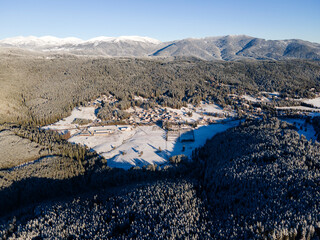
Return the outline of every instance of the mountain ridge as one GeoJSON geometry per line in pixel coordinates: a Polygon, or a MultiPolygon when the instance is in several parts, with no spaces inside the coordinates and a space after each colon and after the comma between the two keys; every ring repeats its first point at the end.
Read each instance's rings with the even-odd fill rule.
{"type": "Polygon", "coordinates": [[[164,42],[149,37],[133,36],[107,37],[102,36],[86,40],[72,37],[64,38],[59,38],[50,36],[38,37],[33,36],[8,38],[0,40],[0,47],[5,48],[17,48],[43,52],[56,53],[66,53],[78,55],[83,55],[112,57],[196,57],[205,60],[222,60],[229,61],[247,59],[270,60],[303,59],[316,60],[320,60],[320,44],[297,39],[277,40],[269,40],[243,35],[228,35],[224,36],[199,38],[189,38],[164,42]]]}

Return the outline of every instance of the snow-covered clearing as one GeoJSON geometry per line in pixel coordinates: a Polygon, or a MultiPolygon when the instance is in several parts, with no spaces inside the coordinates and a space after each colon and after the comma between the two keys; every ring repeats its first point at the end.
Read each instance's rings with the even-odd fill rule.
{"type": "Polygon", "coordinates": [[[63,128],[73,127],[76,125],[71,123],[77,118],[81,119],[85,119],[95,121],[97,118],[95,114],[95,107],[76,107],[71,113],[71,115],[59,121],[58,122],[48,126],[48,128],[56,129],[63,128]]]}
{"type": "Polygon", "coordinates": [[[260,97],[256,98],[248,95],[242,95],[241,98],[243,98],[248,101],[253,102],[270,102],[270,99],[267,98],[263,96],[264,97],[260,97]]]}
{"type": "Polygon", "coordinates": [[[69,130],[71,134],[72,135],[76,133],[77,131],[78,124],[71,123],[76,119],[85,119],[95,121],[97,118],[95,114],[95,107],[76,107],[71,113],[71,115],[53,124],[47,126],[43,128],[45,129],[58,130],[69,130]]]}
{"type": "Polygon", "coordinates": [[[303,102],[314,106],[315,107],[320,108],[320,97],[316,97],[318,98],[311,99],[307,99],[303,100],[303,102]]]}
{"type": "Polygon", "coordinates": [[[183,107],[180,109],[166,108],[169,113],[175,113],[179,115],[183,121],[194,122],[205,119],[210,119],[215,121],[220,120],[226,116],[235,116],[236,114],[233,110],[233,112],[226,110],[223,109],[219,106],[215,104],[211,103],[206,103],[202,101],[198,107],[194,107],[193,105],[189,104],[188,103],[187,107],[183,107]],[[188,115],[191,111],[192,115],[188,115]],[[212,115],[216,115],[217,116],[212,116],[212,115]]]}
{"type": "Polygon", "coordinates": [[[199,107],[196,107],[196,112],[199,112],[205,114],[211,113],[215,113],[220,114],[227,113],[226,111],[221,108],[221,107],[215,104],[202,102],[201,103],[199,107]]]}
{"type": "Polygon", "coordinates": [[[312,125],[308,123],[306,123],[305,119],[289,118],[284,118],[282,120],[294,125],[295,126],[296,126],[298,130],[297,131],[300,135],[304,135],[306,138],[308,140],[313,139],[311,140],[316,140],[316,133],[312,125]]]}
{"type": "Polygon", "coordinates": [[[270,96],[274,96],[279,97],[280,95],[280,93],[278,92],[269,92],[263,91],[259,93],[264,94],[266,94],[270,96]]]}
{"type": "MultiPolygon", "coordinates": [[[[170,156],[183,154],[191,158],[192,151],[196,148],[204,145],[207,139],[212,138],[214,135],[227,129],[238,125],[240,121],[230,121],[226,123],[213,124],[206,126],[202,126],[190,131],[194,131],[195,141],[193,142],[179,142],[179,133],[169,133],[168,141],[166,141],[166,131],[156,125],[146,126],[138,126],[128,131],[119,131],[120,126],[113,126],[116,132],[112,134],[104,136],[86,136],[76,135],[69,139],[70,142],[84,144],[93,149],[103,156],[108,160],[108,166],[128,169],[134,166],[140,166],[152,164],[166,164],[170,156]]],[[[181,133],[182,135],[188,133],[181,133]]]]}
{"type": "Polygon", "coordinates": [[[212,137],[218,133],[225,131],[230,128],[233,127],[237,126],[239,124],[239,120],[233,120],[235,121],[230,121],[223,123],[217,123],[204,126],[201,126],[195,129],[194,128],[194,133],[195,141],[193,142],[178,142],[180,141],[175,142],[173,150],[170,152],[172,156],[173,155],[183,154],[187,156],[191,157],[192,151],[196,148],[204,145],[207,140],[212,138],[212,137]],[[182,149],[185,144],[185,150],[186,151],[182,152],[182,149]]]}
{"type": "MultiPolygon", "coordinates": [[[[234,111],[223,109],[217,105],[207,102],[202,102],[196,107],[190,104],[180,109],[166,108],[158,106],[152,109],[147,110],[137,107],[126,110],[132,114],[132,123],[149,123],[146,125],[138,126],[134,125],[113,125],[99,126],[98,122],[102,122],[96,116],[97,107],[102,101],[109,102],[113,102],[117,100],[111,96],[103,96],[90,104],[90,107],[78,107],[73,110],[70,116],[43,128],[48,129],[57,130],[63,132],[69,131],[71,136],[68,141],[85,145],[93,149],[98,153],[106,158],[110,167],[116,167],[128,169],[134,166],[141,166],[151,164],[157,164],[159,165],[168,163],[169,157],[176,155],[183,154],[190,158],[193,150],[197,147],[204,145],[207,139],[211,138],[217,133],[225,130],[238,124],[238,121],[230,121],[224,124],[222,123],[207,125],[208,123],[219,122],[227,117],[237,115],[234,111]],[[153,123],[160,119],[165,122],[169,122],[176,126],[181,123],[198,123],[198,128],[178,129],[168,132],[153,123]],[[79,125],[74,122],[75,119],[85,119],[93,121],[85,125],[79,125]],[[194,137],[194,141],[179,141],[185,139],[189,140],[190,136],[194,137]]],[[[147,101],[147,99],[136,97],[140,100],[147,101]]]]}

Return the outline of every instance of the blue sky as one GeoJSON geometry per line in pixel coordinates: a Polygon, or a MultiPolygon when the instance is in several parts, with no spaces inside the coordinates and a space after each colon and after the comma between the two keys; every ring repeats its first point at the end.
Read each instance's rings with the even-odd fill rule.
{"type": "Polygon", "coordinates": [[[284,39],[297,38],[320,43],[320,0],[192,0],[103,0],[0,0],[0,39],[17,36],[41,36],[50,35],[58,37],[68,37],[72,36],[87,39],[99,36],[112,36],[135,35],[152,37],[164,41],[180,39],[191,37],[199,38],[209,36],[216,36],[242,34],[269,39],[284,39]]]}

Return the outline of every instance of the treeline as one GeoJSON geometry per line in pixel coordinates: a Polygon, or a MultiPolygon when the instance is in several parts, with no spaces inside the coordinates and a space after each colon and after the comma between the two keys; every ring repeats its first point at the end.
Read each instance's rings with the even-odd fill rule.
{"type": "Polygon", "coordinates": [[[316,133],[317,141],[320,142],[320,116],[315,116],[311,118],[307,118],[307,122],[311,122],[312,125],[316,133]]]}
{"type": "Polygon", "coordinates": [[[112,169],[107,166],[107,160],[100,156],[94,151],[84,146],[70,143],[55,131],[41,129],[37,127],[29,126],[7,125],[6,127],[13,131],[19,136],[30,140],[39,144],[42,150],[41,157],[37,161],[14,168],[0,170],[0,217],[7,213],[21,208],[28,205],[57,197],[68,196],[85,192],[117,186],[122,186],[136,182],[152,181],[157,179],[174,178],[185,175],[189,170],[188,163],[183,163],[178,166],[165,166],[149,165],[142,168],[136,167],[128,171],[121,169],[112,169]]]}
{"type": "Polygon", "coordinates": [[[18,136],[26,138],[33,142],[35,142],[45,147],[47,151],[47,155],[55,155],[59,156],[66,157],[76,160],[81,166],[89,164],[86,161],[99,156],[96,152],[91,150],[87,147],[79,144],[74,144],[69,142],[61,135],[55,131],[42,129],[37,127],[29,126],[25,126],[16,125],[12,129],[18,136]]]}

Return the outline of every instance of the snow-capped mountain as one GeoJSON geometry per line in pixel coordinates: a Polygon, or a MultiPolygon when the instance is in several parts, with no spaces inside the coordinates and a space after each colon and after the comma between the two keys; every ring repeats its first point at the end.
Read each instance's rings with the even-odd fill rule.
{"type": "Polygon", "coordinates": [[[17,37],[0,40],[0,47],[15,47],[36,51],[68,53],[79,55],[87,55],[110,56],[110,57],[117,56],[146,56],[155,49],[155,46],[161,45],[161,41],[147,37],[133,36],[109,37],[99,37],[86,40],[82,40],[78,38],[58,38],[50,36],[40,37],[28,36],[30,37],[17,37]]]}
{"type": "Polygon", "coordinates": [[[184,56],[191,56],[207,60],[226,60],[253,59],[272,59],[276,60],[289,59],[305,59],[320,60],[320,44],[296,39],[286,40],[268,40],[242,35],[229,36],[229,35],[220,37],[210,37],[198,39],[192,38],[167,42],[162,42],[153,38],[136,36],[106,37],[98,37],[87,40],[83,40],[78,38],[58,38],[50,36],[40,37],[33,37],[35,36],[9,38],[0,40],[0,47],[19,48],[36,51],[57,53],[66,53],[78,55],[86,55],[116,57],[122,56],[133,57],[161,57],[184,56]]]}
{"type": "Polygon", "coordinates": [[[130,41],[133,42],[139,42],[155,44],[160,44],[161,42],[159,40],[147,37],[135,36],[128,36],[112,37],[108,37],[100,36],[102,37],[98,37],[87,40],[86,43],[90,43],[109,42],[116,42],[114,43],[130,41]]]}
{"type": "Polygon", "coordinates": [[[13,46],[20,47],[29,47],[33,46],[34,47],[39,47],[58,46],[68,44],[74,44],[72,45],[80,44],[84,41],[80,39],[72,37],[66,38],[59,38],[51,36],[38,37],[32,36],[25,37],[21,36],[17,37],[11,38],[5,38],[7,39],[0,40],[0,44],[3,45],[13,46]]]}

